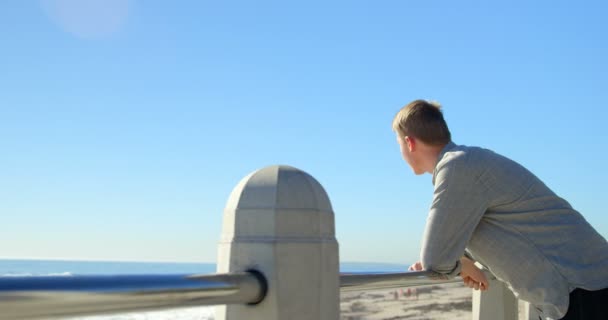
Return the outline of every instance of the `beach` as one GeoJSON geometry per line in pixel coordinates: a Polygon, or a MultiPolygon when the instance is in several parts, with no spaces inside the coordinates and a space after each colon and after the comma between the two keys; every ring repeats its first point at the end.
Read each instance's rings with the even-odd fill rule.
{"type": "MultiPolygon", "coordinates": [[[[397,289],[366,291],[357,291],[342,293],[340,298],[341,320],[396,320],[400,319],[417,320],[470,320],[472,315],[472,289],[464,287],[462,283],[450,283],[446,284],[397,289]]],[[[122,314],[70,318],[74,320],[163,320],[169,319],[178,320],[214,320],[214,307],[196,307],[150,312],[142,312],[122,314]]]]}
{"type": "Polygon", "coordinates": [[[445,284],[398,289],[371,291],[361,291],[342,293],[340,305],[341,313],[340,320],[395,320],[399,319],[420,320],[470,320],[472,315],[472,290],[460,283],[445,284]]]}
{"type": "MultiPolygon", "coordinates": [[[[340,298],[340,320],[396,320],[400,319],[417,320],[470,320],[472,315],[472,289],[465,287],[461,282],[444,284],[424,286],[410,288],[364,291],[357,291],[341,293],[340,298]]],[[[162,320],[166,319],[183,320],[214,320],[214,307],[196,307],[150,312],[142,312],[122,314],[71,318],[75,320],[162,320]]]]}

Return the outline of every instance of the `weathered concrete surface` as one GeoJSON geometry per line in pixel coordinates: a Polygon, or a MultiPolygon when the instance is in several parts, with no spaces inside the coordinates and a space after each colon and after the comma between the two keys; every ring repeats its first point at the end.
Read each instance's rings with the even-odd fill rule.
{"type": "Polygon", "coordinates": [[[223,273],[254,269],[263,273],[268,280],[268,290],[266,298],[255,306],[232,305],[216,307],[216,320],[239,320],[243,319],[258,320],[337,320],[339,316],[339,262],[338,245],[335,237],[334,216],[330,201],[322,186],[311,175],[290,166],[270,166],[252,173],[240,181],[231,194],[224,212],[223,230],[219,247],[217,271],[223,273]]]}
{"type": "Polygon", "coordinates": [[[488,290],[484,291],[474,290],[473,295],[473,311],[472,320],[518,320],[518,301],[510,290],[500,281],[495,279],[491,279],[488,290]]]}

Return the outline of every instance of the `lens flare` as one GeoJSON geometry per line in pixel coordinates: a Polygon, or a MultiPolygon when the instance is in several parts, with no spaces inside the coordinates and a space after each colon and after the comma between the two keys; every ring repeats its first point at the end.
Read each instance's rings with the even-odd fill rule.
{"type": "Polygon", "coordinates": [[[123,27],[127,20],[132,3],[132,0],[42,0],[42,6],[50,18],[64,30],[79,37],[88,39],[106,37],[116,33],[123,27]]]}

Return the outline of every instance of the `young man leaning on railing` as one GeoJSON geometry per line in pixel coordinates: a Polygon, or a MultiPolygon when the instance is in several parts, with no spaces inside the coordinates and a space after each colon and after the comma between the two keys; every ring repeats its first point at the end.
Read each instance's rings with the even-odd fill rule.
{"type": "Polygon", "coordinates": [[[451,135],[439,105],[422,100],[416,100],[401,109],[393,119],[393,129],[396,133],[402,156],[416,174],[431,173],[434,186],[434,195],[422,241],[421,260],[410,267],[410,270],[430,270],[450,276],[461,275],[465,284],[472,288],[483,290],[488,289],[488,282],[483,273],[474,265],[474,261],[481,263],[499,280],[505,282],[517,297],[534,305],[544,319],[565,319],[608,320],[608,243],[568,202],[558,196],[526,168],[507,158],[486,149],[457,145],[451,141],[451,135]]]}

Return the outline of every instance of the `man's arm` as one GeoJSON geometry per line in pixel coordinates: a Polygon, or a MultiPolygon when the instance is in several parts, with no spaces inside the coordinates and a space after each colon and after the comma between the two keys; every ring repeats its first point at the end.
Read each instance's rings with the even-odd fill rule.
{"type": "Polygon", "coordinates": [[[454,159],[439,166],[435,175],[435,189],[432,203],[427,220],[421,248],[421,263],[424,270],[431,270],[452,277],[459,274],[461,266],[460,259],[463,255],[466,246],[487,208],[487,200],[485,196],[485,187],[476,174],[465,165],[465,159],[454,159]]]}
{"type": "MultiPolygon", "coordinates": [[[[462,278],[465,285],[473,289],[485,291],[489,288],[489,282],[483,271],[478,268],[473,260],[463,255],[460,260],[461,269],[459,274],[462,278]]],[[[409,267],[409,271],[421,271],[423,270],[421,262],[418,262],[409,267]]]]}

